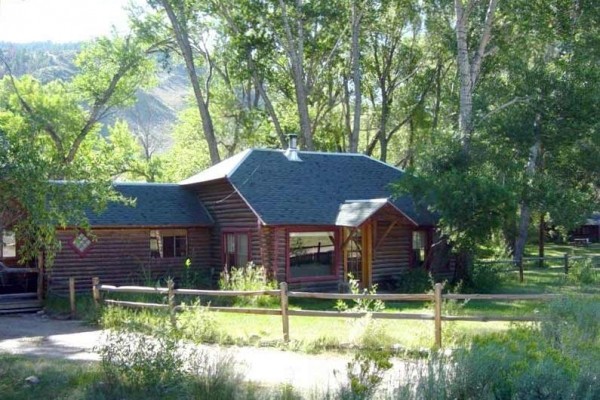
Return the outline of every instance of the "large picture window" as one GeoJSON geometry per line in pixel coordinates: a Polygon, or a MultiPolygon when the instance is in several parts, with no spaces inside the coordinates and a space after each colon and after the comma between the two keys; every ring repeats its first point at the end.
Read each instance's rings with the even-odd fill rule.
{"type": "Polygon", "coordinates": [[[154,258],[163,258],[186,257],[188,252],[187,249],[187,231],[184,229],[178,229],[174,230],[150,230],[150,255],[154,258]]]}
{"type": "Polygon", "coordinates": [[[16,245],[16,238],[14,232],[6,230],[0,232],[0,237],[2,241],[0,248],[0,258],[16,258],[17,254],[16,245]]]}
{"type": "Polygon", "coordinates": [[[249,234],[246,232],[228,232],[223,234],[223,238],[224,262],[226,267],[245,267],[250,260],[249,243],[249,234]]]}
{"type": "Polygon", "coordinates": [[[336,274],[335,263],[335,233],[332,231],[312,231],[310,232],[290,232],[288,237],[289,243],[289,261],[290,279],[314,278],[332,276],[336,274]]]}

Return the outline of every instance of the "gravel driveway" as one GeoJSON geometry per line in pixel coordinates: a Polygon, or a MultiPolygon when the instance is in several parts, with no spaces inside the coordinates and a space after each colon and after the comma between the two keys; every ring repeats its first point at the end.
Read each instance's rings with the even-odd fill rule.
{"type": "MultiPolygon", "coordinates": [[[[200,348],[210,354],[228,354],[232,356],[247,380],[269,385],[290,384],[297,388],[308,389],[336,388],[345,379],[347,363],[352,356],[334,355],[310,355],[268,348],[240,347],[227,347],[200,345],[200,348]]],[[[54,357],[63,359],[96,361],[100,358],[93,348],[102,343],[103,331],[85,325],[80,321],[67,321],[50,319],[44,315],[30,314],[18,314],[16,315],[0,316],[0,352],[50,358],[54,357]]],[[[394,367],[387,375],[387,379],[397,378],[402,368],[402,362],[395,360],[394,367]]]]}

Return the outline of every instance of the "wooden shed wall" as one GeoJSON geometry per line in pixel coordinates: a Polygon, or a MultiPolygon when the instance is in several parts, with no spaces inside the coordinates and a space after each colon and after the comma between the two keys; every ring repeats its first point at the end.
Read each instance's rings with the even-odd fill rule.
{"type": "Polygon", "coordinates": [[[391,280],[397,279],[410,268],[410,255],[412,243],[412,227],[405,224],[398,224],[393,227],[385,237],[384,236],[392,221],[379,220],[376,224],[373,243],[378,245],[373,254],[372,275],[372,283],[380,283],[391,280]],[[383,238],[381,242],[378,241],[383,238]]]}
{"type": "Polygon", "coordinates": [[[196,191],[199,198],[211,215],[215,223],[211,232],[210,245],[210,263],[218,274],[223,268],[223,260],[222,237],[224,231],[249,233],[251,240],[250,246],[251,250],[250,259],[257,263],[261,263],[261,240],[258,219],[246,203],[239,195],[234,188],[229,182],[223,180],[214,182],[198,185],[196,191]]]}
{"type": "Polygon", "coordinates": [[[209,228],[188,228],[188,253],[187,257],[161,258],[150,258],[150,228],[97,229],[92,231],[95,236],[95,242],[85,255],[81,256],[71,247],[70,243],[76,233],[71,230],[60,231],[58,235],[62,246],[61,251],[57,254],[52,268],[48,272],[48,283],[50,292],[54,291],[61,292],[67,290],[69,277],[76,278],[76,290],[91,290],[91,279],[95,276],[99,277],[103,283],[112,285],[141,284],[148,278],[171,276],[176,277],[181,276],[186,258],[192,259],[192,268],[199,269],[210,269],[209,259],[210,233],[209,228]]]}

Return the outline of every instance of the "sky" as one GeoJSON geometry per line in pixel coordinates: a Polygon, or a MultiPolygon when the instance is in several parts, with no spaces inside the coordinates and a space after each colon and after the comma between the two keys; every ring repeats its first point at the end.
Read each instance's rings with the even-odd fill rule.
{"type": "Polygon", "coordinates": [[[84,41],[110,33],[113,25],[120,31],[125,31],[127,27],[127,14],[122,8],[128,4],[128,0],[0,0],[0,41],[23,43],[41,41],[51,41],[59,43],[84,41]]]}

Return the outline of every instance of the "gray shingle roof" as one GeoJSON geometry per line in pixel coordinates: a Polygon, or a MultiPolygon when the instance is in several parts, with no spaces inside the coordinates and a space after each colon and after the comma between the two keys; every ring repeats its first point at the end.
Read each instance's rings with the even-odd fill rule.
{"type": "MultiPolygon", "coordinates": [[[[182,182],[183,186],[217,179],[228,178],[266,225],[335,225],[340,206],[348,200],[390,198],[393,194],[390,188],[390,184],[398,181],[404,175],[402,171],[372,158],[360,154],[304,152],[298,152],[302,162],[289,161],[281,150],[254,149],[237,155],[233,163],[230,159],[182,182]]],[[[434,225],[434,218],[424,210],[417,210],[411,198],[407,196],[391,198],[391,202],[408,217],[420,225],[434,225]]]]}
{"type": "Polygon", "coordinates": [[[181,186],[176,184],[132,183],[115,183],[114,188],[126,197],[136,200],[134,207],[118,203],[110,203],[101,214],[86,212],[91,226],[205,226],[212,225],[213,221],[203,206],[195,195],[181,186]]]}

